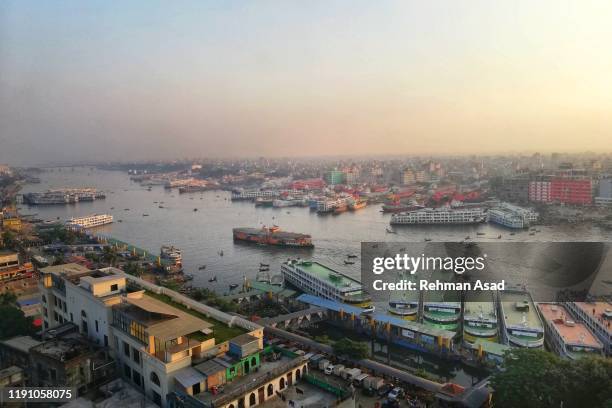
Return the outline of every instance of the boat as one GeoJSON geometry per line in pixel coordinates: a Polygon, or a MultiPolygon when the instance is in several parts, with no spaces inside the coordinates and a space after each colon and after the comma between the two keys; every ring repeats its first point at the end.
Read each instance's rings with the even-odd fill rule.
{"type": "Polygon", "coordinates": [[[264,245],[268,245],[294,247],[313,247],[311,236],[307,234],[288,232],[281,231],[278,226],[268,227],[264,227],[260,228],[233,228],[233,237],[234,241],[242,241],[264,245]]]}
{"type": "Polygon", "coordinates": [[[215,276],[213,277],[208,279],[208,282],[215,282],[217,281],[217,277],[215,276]]]}
{"type": "Polygon", "coordinates": [[[544,326],[539,312],[536,308],[530,293],[522,289],[508,289],[498,292],[501,316],[502,330],[502,339],[504,343],[512,346],[528,348],[543,348],[544,342],[544,326]]]}
{"type": "Polygon", "coordinates": [[[386,232],[390,234],[397,234],[397,232],[391,229],[387,228],[386,227],[386,232]]]}
{"type": "Polygon", "coordinates": [[[303,292],[329,300],[340,302],[360,307],[364,310],[373,310],[372,299],[369,293],[365,291],[360,282],[318,262],[295,259],[290,259],[281,265],[281,273],[285,282],[295,287],[303,292]]]}
{"type": "Polygon", "coordinates": [[[150,215],[145,213],[141,215],[144,217],[146,217],[150,215]]]}
{"type": "Polygon", "coordinates": [[[367,200],[366,200],[359,199],[354,201],[349,204],[349,210],[352,211],[357,211],[357,210],[365,208],[367,205],[367,200]]]}
{"type": "Polygon", "coordinates": [[[576,360],[588,356],[603,355],[604,347],[602,343],[587,326],[582,322],[574,320],[573,316],[566,308],[563,303],[541,303],[537,304],[545,325],[545,341],[547,348],[562,357],[572,360],[576,360]]]}
{"type": "Polygon", "coordinates": [[[442,208],[429,208],[401,213],[391,215],[390,225],[420,225],[418,224],[435,225],[462,224],[473,224],[485,222],[487,218],[485,209],[479,207],[473,208],[468,208],[456,209],[446,207],[442,208]]]}
{"type": "Polygon", "coordinates": [[[430,238],[425,238],[424,240],[425,242],[429,242],[433,240],[430,238]]]}
{"type": "Polygon", "coordinates": [[[259,197],[255,199],[255,206],[258,207],[272,207],[275,200],[274,198],[269,198],[259,197]]]}
{"type": "Polygon", "coordinates": [[[502,203],[488,211],[488,218],[489,222],[495,223],[511,229],[525,229],[530,227],[534,223],[538,221],[539,214],[531,209],[521,207],[507,203],[502,203]]]}
{"type": "Polygon", "coordinates": [[[160,208],[160,209],[165,207],[163,205],[159,205],[158,208],[160,208]]]}
{"type": "Polygon", "coordinates": [[[268,267],[271,265],[268,265],[270,264],[260,263],[260,267],[268,267]]]}
{"type": "Polygon", "coordinates": [[[358,256],[354,254],[347,254],[347,258],[357,258],[358,256]]]}
{"type": "Polygon", "coordinates": [[[395,202],[388,204],[383,204],[380,212],[387,213],[397,213],[413,211],[419,210],[425,208],[425,207],[419,205],[413,204],[404,204],[400,202],[395,202]]]}
{"type": "Polygon", "coordinates": [[[166,260],[170,262],[175,266],[182,266],[182,254],[181,250],[171,245],[163,245],[160,249],[160,258],[166,260]]]}
{"type": "MultiPolygon", "coordinates": [[[[389,297],[387,312],[393,315],[399,316],[403,319],[412,321],[416,321],[418,316],[420,296],[418,288],[417,290],[392,291],[389,297]]],[[[412,281],[416,279],[415,275],[402,271],[399,275],[399,279],[403,281],[405,280],[412,281]]]]}
{"type": "Polygon", "coordinates": [[[477,235],[480,236],[486,235],[486,233],[482,232],[477,232],[477,235]]]}
{"type": "Polygon", "coordinates": [[[196,208],[194,208],[193,211],[196,212],[199,210],[196,208]]]}
{"type": "Polygon", "coordinates": [[[356,263],[354,261],[344,260],[344,264],[347,265],[352,265],[356,263]]]}
{"type": "Polygon", "coordinates": [[[206,269],[206,265],[202,265],[198,267],[198,270],[204,270],[206,269]]]}
{"type": "Polygon", "coordinates": [[[223,250],[221,250],[217,253],[221,256],[224,256],[224,254],[223,250]]]}
{"type": "Polygon", "coordinates": [[[259,270],[261,272],[265,271],[269,271],[271,269],[268,267],[260,267],[259,270]]]}
{"type": "MultiPolygon", "coordinates": [[[[461,312],[461,292],[453,290],[428,290],[423,292],[423,300],[422,317],[423,323],[433,328],[457,332],[459,328],[461,312]]],[[[427,280],[430,282],[438,281],[447,282],[457,282],[457,274],[437,269],[430,272],[427,280]]]]}
{"type": "Polygon", "coordinates": [[[486,291],[466,291],[464,305],[463,328],[463,340],[466,345],[472,345],[478,340],[484,340],[494,342],[499,341],[498,323],[496,306],[494,300],[493,293],[486,291]]]}
{"type": "Polygon", "coordinates": [[[240,285],[238,284],[230,284],[229,286],[230,290],[232,290],[238,287],[240,285]]]}
{"type": "Polygon", "coordinates": [[[190,274],[185,274],[184,273],[183,278],[185,281],[189,281],[194,279],[194,276],[190,274]]]}
{"type": "Polygon", "coordinates": [[[109,224],[113,222],[113,216],[108,214],[95,214],[87,216],[72,218],[66,222],[66,227],[72,229],[87,229],[109,224]]]}

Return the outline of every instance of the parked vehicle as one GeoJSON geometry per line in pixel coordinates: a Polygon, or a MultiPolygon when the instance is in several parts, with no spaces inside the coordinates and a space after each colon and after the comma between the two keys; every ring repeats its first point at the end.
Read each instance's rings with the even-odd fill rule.
{"type": "Polygon", "coordinates": [[[365,379],[364,378],[363,387],[366,388],[370,388],[376,391],[383,387],[384,383],[384,382],[383,378],[370,376],[365,379]]]}
{"type": "Polygon", "coordinates": [[[389,393],[387,397],[391,400],[396,400],[402,397],[403,396],[403,392],[402,388],[398,387],[394,387],[389,393]]]}
{"type": "Polygon", "coordinates": [[[329,360],[325,359],[319,361],[318,366],[319,370],[325,371],[323,370],[325,370],[327,366],[331,364],[329,360]]]}
{"type": "Polygon", "coordinates": [[[357,368],[351,368],[349,369],[345,369],[341,372],[341,376],[343,379],[351,381],[361,374],[361,370],[357,368]]]}
{"type": "Polygon", "coordinates": [[[340,376],[341,372],[345,369],[345,366],[342,364],[335,364],[333,368],[333,374],[337,376],[340,376]]]}
{"type": "Polygon", "coordinates": [[[365,374],[364,373],[357,375],[353,380],[353,385],[357,387],[362,387],[364,386],[364,382],[369,376],[370,378],[369,374],[365,374]]]}
{"type": "Polygon", "coordinates": [[[331,375],[333,372],[334,366],[333,364],[329,364],[325,367],[324,372],[327,375],[331,375]]]}

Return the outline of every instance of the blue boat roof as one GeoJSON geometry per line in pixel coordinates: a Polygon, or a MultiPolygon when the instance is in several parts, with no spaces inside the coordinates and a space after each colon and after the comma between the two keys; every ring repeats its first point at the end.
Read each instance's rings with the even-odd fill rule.
{"type": "MultiPolygon", "coordinates": [[[[419,323],[410,321],[383,313],[371,313],[372,318],[378,322],[387,323],[394,326],[432,336],[446,338],[453,338],[456,334],[456,332],[436,328],[419,323]]],[[[345,313],[359,315],[364,313],[363,309],[343,303],[330,300],[308,294],[302,294],[296,300],[313,305],[337,312],[343,311],[345,313]]]]}

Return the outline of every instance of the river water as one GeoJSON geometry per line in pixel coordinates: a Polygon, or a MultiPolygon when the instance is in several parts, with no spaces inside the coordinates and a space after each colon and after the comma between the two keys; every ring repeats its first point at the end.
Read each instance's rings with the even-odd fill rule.
{"type": "Polygon", "coordinates": [[[498,236],[507,241],[611,241],[612,233],[587,224],[578,226],[541,226],[534,237],[523,231],[511,236],[508,230],[492,224],[482,224],[474,226],[416,226],[396,227],[397,234],[388,233],[390,215],[380,213],[380,205],[372,205],[356,212],[348,212],[338,215],[320,216],[306,208],[257,208],[250,202],[230,202],[230,192],[215,191],[181,194],[176,190],[168,190],[160,186],[153,186],[151,191],[135,182],[124,172],[82,168],[54,168],[40,174],[41,184],[24,185],[23,192],[42,191],[51,188],[76,187],[93,187],[106,192],[106,199],[69,205],[39,206],[21,205],[22,213],[33,214],[45,220],[64,219],[96,213],[108,213],[114,215],[115,223],[94,229],[96,233],[108,235],[157,254],[161,245],[170,244],[177,246],[183,251],[184,272],[194,274],[193,286],[206,286],[223,293],[227,292],[229,283],[240,283],[245,275],[251,278],[256,276],[260,263],[270,264],[271,275],[280,273],[280,264],[291,257],[312,258],[357,279],[360,275],[359,261],[352,265],[343,264],[347,254],[359,254],[361,241],[423,242],[426,237],[434,241],[461,241],[468,235],[481,241],[498,242],[498,236]],[[232,227],[254,227],[275,224],[284,230],[311,234],[316,248],[310,250],[266,247],[234,243],[232,237],[232,227]],[[217,276],[218,281],[212,284],[207,279],[217,276]],[[198,270],[199,265],[206,265],[205,270],[198,270]]]}

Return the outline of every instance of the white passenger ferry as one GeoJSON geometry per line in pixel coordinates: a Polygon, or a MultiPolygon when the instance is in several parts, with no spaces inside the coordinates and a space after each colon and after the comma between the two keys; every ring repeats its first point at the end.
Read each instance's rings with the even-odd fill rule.
{"type": "Polygon", "coordinates": [[[506,203],[501,203],[501,204],[489,210],[488,213],[489,221],[513,229],[520,229],[527,228],[534,223],[538,221],[538,213],[528,208],[521,207],[506,203]]]}
{"type": "Polygon", "coordinates": [[[66,226],[69,228],[84,229],[96,227],[112,223],[113,221],[113,216],[106,214],[94,214],[88,216],[73,218],[66,222],[66,226]]]}
{"type": "Polygon", "coordinates": [[[455,209],[444,207],[446,208],[428,208],[396,214],[392,215],[390,223],[393,225],[412,224],[472,224],[485,222],[487,218],[486,210],[478,207],[474,208],[467,208],[455,209]]]}

